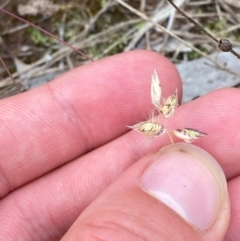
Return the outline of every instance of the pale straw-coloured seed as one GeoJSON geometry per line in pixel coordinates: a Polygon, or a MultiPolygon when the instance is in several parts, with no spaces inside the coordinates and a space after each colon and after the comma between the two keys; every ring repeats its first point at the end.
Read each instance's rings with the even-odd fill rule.
{"type": "Polygon", "coordinates": [[[164,103],[163,107],[159,109],[162,114],[163,114],[164,118],[170,118],[174,113],[178,105],[177,89],[174,94],[174,95],[169,96],[165,101],[164,99],[164,103]]]}
{"type": "Polygon", "coordinates": [[[134,130],[138,131],[147,135],[150,136],[156,137],[161,135],[165,133],[165,127],[156,122],[152,121],[153,120],[149,120],[147,121],[141,122],[129,127],[130,128],[134,130]]]}
{"type": "Polygon", "coordinates": [[[195,129],[191,128],[182,128],[184,129],[179,129],[173,130],[174,135],[183,140],[186,142],[190,143],[195,140],[203,136],[206,136],[207,134],[195,129]]]}
{"type": "Polygon", "coordinates": [[[161,99],[162,95],[162,89],[159,78],[155,69],[154,68],[154,72],[151,78],[151,100],[154,106],[158,109],[159,109],[161,105],[160,104],[161,99]]]}

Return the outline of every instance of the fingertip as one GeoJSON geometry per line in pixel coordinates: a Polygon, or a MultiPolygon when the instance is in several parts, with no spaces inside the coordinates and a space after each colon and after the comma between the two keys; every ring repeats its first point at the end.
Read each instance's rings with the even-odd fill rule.
{"type": "MultiPolygon", "coordinates": [[[[174,66],[165,57],[150,51],[139,50],[112,56],[74,69],[60,76],[48,84],[2,101],[0,111],[2,122],[7,124],[2,131],[2,136],[7,137],[0,140],[4,155],[8,157],[2,166],[8,180],[16,188],[73,159],[91,150],[107,143],[127,132],[126,125],[130,125],[146,118],[153,107],[150,98],[150,90],[151,78],[154,68],[157,70],[162,82],[164,95],[169,95],[181,87],[179,74],[174,66]],[[14,151],[9,147],[14,143],[14,151]],[[16,166],[22,166],[14,172],[16,166]],[[23,157],[17,154],[23,152],[23,157]],[[46,153],[40,156],[39,153],[46,153]]],[[[4,195],[10,190],[4,188],[4,195]]]]}
{"type": "Polygon", "coordinates": [[[230,211],[225,177],[218,163],[207,153],[203,150],[190,144],[181,143],[179,144],[174,144],[162,149],[159,153],[146,156],[132,166],[125,172],[85,210],[66,235],[63,240],[68,240],[72,236],[74,237],[84,235],[89,238],[93,232],[99,239],[122,240],[135,240],[137,237],[146,240],[222,240],[228,227],[230,211]]]}
{"type": "MultiPolygon", "coordinates": [[[[142,188],[175,211],[197,229],[203,231],[209,230],[214,224],[222,212],[224,204],[229,204],[226,180],[224,173],[220,166],[212,156],[202,149],[194,145],[183,143],[178,143],[164,147],[155,157],[153,163],[145,170],[141,180],[142,188]]],[[[227,210],[229,211],[229,206],[227,210]]]]}
{"type": "MultiPolygon", "coordinates": [[[[152,51],[146,50],[135,50],[133,51],[127,52],[108,57],[100,60],[104,65],[111,66],[110,69],[109,74],[113,74],[114,76],[118,76],[123,77],[123,74],[129,77],[128,81],[130,80],[137,84],[137,82],[146,82],[150,85],[151,81],[150,80],[152,74],[155,68],[160,78],[161,83],[163,86],[163,97],[173,94],[176,89],[178,89],[178,93],[181,98],[182,92],[182,84],[180,75],[177,69],[174,64],[161,54],[152,51]]],[[[93,63],[93,65],[97,62],[93,63]]],[[[118,77],[115,79],[119,79],[118,77]]],[[[149,91],[149,89],[146,90],[149,91]]]]}

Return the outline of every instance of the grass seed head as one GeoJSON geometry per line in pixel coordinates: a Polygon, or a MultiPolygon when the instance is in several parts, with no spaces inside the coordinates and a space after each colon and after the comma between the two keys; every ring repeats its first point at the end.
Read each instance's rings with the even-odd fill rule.
{"type": "MultiPolygon", "coordinates": [[[[165,119],[172,117],[178,105],[177,89],[174,94],[170,96],[166,99],[162,99],[162,88],[156,71],[154,68],[154,72],[151,78],[151,99],[152,103],[160,114],[162,114],[165,119]],[[160,104],[162,100],[163,104],[160,104]]],[[[167,132],[172,144],[173,140],[171,134],[167,129],[164,123],[164,126],[153,120],[154,112],[152,114],[152,118],[146,121],[138,123],[132,126],[127,126],[132,129],[140,132],[149,136],[156,137],[161,135],[167,132]]],[[[207,135],[207,134],[195,129],[191,128],[184,128],[182,129],[177,129],[173,130],[173,134],[177,137],[189,143],[203,136],[207,135]]]]}

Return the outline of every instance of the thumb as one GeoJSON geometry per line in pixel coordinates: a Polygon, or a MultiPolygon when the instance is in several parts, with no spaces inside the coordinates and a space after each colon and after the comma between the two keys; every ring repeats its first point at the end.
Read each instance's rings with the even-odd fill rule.
{"type": "Polygon", "coordinates": [[[70,241],[79,240],[112,240],[116,241],[129,240],[147,240],[151,241],[168,240],[212,240],[217,241],[223,240],[228,226],[230,216],[230,212],[226,181],[223,171],[213,157],[200,148],[193,145],[182,143],[167,146],[157,153],[146,156],[132,166],[127,170],[109,187],[84,211],[62,239],[70,241]]]}

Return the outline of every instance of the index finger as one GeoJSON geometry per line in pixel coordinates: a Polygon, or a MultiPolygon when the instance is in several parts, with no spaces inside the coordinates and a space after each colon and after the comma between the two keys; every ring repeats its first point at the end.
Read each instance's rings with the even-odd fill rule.
{"type": "Polygon", "coordinates": [[[152,107],[149,96],[150,78],[154,68],[158,71],[165,95],[171,95],[177,87],[181,96],[181,84],[179,74],[172,64],[165,58],[155,53],[147,51],[135,51],[107,58],[73,70],[54,81],[37,89],[0,101],[0,134],[1,132],[0,143],[2,150],[0,156],[0,198],[20,186],[72,160],[77,157],[102,145],[121,135],[128,130],[125,126],[146,118],[152,107]]]}

